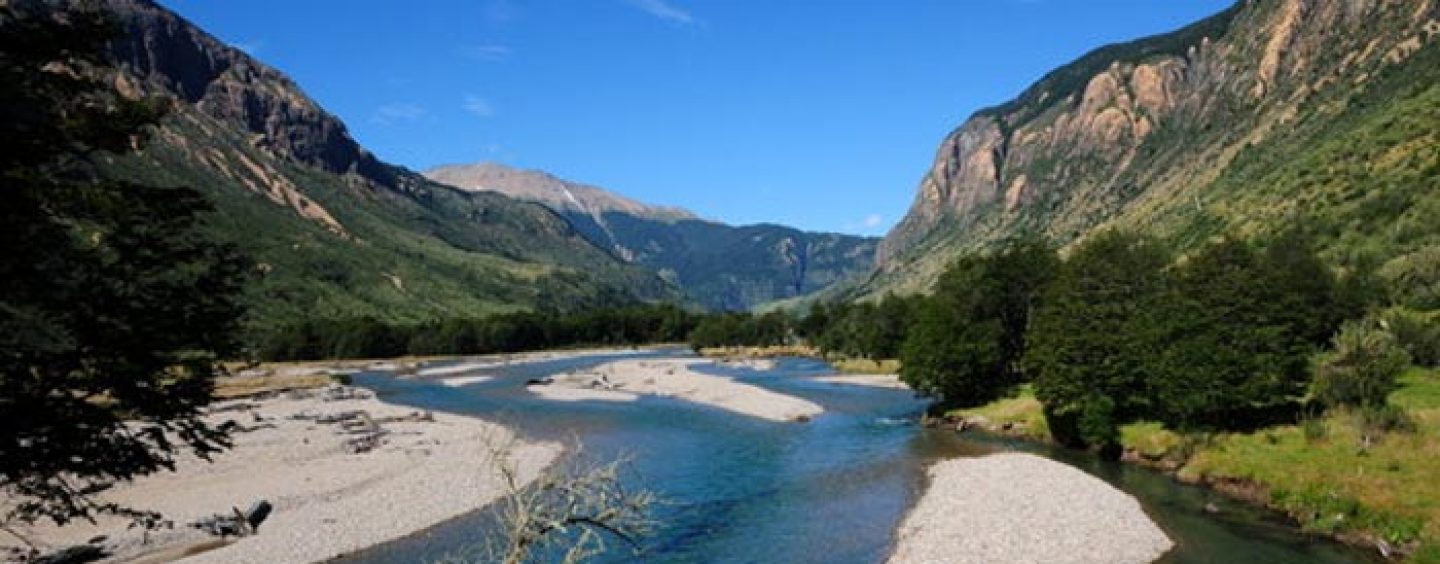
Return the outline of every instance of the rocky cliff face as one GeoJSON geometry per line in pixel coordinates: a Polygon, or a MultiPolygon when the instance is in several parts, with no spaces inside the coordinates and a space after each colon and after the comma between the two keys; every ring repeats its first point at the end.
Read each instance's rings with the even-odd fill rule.
{"type": "Polygon", "coordinates": [[[493,163],[439,167],[424,174],[432,180],[474,191],[495,192],[545,205],[568,219],[588,239],[626,261],[650,269],[677,286],[688,301],[715,310],[747,310],[763,303],[809,295],[867,270],[872,263],[877,239],[836,234],[806,232],[778,225],[733,226],[700,219],[687,210],[648,205],[593,186],[569,182],[540,171],[519,170],[493,163]]]}
{"type": "MultiPolygon", "coordinates": [[[[124,32],[111,46],[113,68],[107,71],[122,95],[170,98],[172,109],[140,154],[95,163],[104,174],[157,184],[185,184],[205,191],[219,208],[209,226],[221,237],[236,242],[256,258],[264,274],[251,297],[260,320],[273,321],[305,317],[373,316],[396,319],[478,315],[536,307],[572,308],[673,297],[673,290],[654,274],[623,263],[585,239],[569,222],[544,207],[492,193],[470,193],[429,181],[420,175],[381,161],[352,140],[344,124],[313,101],[287,76],[222,42],[149,0],[105,0],[99,4],[112,13],[124,32]]],[[[78,0],[61,0],[42,4],[56,11],[85,5],[78,0]]]]}
{"type": "Polygon", "coordinates": [[[1213,186],[1245,149],[1263,145],[1322,111],[1344,112],[1348,99],[1365,90],[1385,69],[1403,67],[1440,32],[1436,0],[1244,0],[1222,13],[1172,33],[1101,48],[1047,75],[1012,101],[977,113],[944,140],[907,216],[884,239],[877,254],[877,273],[866,291],[925,289],[957,253],[986,247],[1020,233],[1042,233],[1066,244],[1103,225],[1123,225],[1171,233],[1201,214],[1233,224],[1244,211],[1226,208],[1213,186]]]}

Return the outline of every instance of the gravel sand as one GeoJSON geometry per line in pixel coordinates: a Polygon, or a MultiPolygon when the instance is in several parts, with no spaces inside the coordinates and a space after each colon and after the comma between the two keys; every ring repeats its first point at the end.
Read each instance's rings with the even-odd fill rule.
{"type": "Polygon", "coordinates": [[[1134,498],[1071,466],[1030,454],[1006,453],[976,458],[954,459],[937,463],[929,469],[928,490],[898,530],[897,548],[888,561],[893,564],[926,563],[1142,563],[1155,561],[1174,545],[1148,517],[1134,498]]]}
{"type": "Polygon", "coordinates": [[[902,382],[897,375],[885,375],[881,374],[869,375],[838,374],[833,375],[814,377],[813,380],[821,382],[846,385],[856,385],[891,389],[906,390],[911,389],[902,382]]]}
{"type": "Polygon", "coordinates": [[[822,407],[810,401],[771,391],[727,377],[698,373],[692,367],[716,361],[689,359],[631,359],[602,364],[593,368],[557,376],[550,385],[529,387],[532,392],[557,399],[575,399],[575,390],[590,392],[610,392],[603,397],[596,396],[578,399],[621,399],[613,393],[667,396],[721,408],[745,415],[777,421],[791,421],[811,418],[823,412],[822,407]]]}
{"type": "Polygon", "coordinates": [[[141,545],[139,532],[126,531],[124,521],[103,518],[98,525],[80,524],[62,528],[42,527],[30,532],[47,546],[79,544],[99,533],[110,537],[106,543],[120,557],[151,561],[170,560],[216,539],[183,525],[203,517],[245,508],[258,499],[270,500],[275,509],[256,534],[188,558],[184,562],[257,563],[305,562],[322,560],[406,535],[486,505],[500,496],[503,488],[489,445],[510,446],[505,457],[526,480],[532,479],[559,454],[559,445],[512,442],[513,434],[502,426],[467,417],[418,413],[410,408],[382,403],[364,389],[337,386],[328,389],[299,391],[264,400],[237,400],[214,405],[209,419],[217,422],[233,419],[252,431],[235,434],[235,447],[209,463],[191,457],[181,458],[177,472],[165,472],[118,486],[103,498],[138,508],[157,510],[176,522],[176,529],[153,535],[149,544],[141,545]],[[383,433],[373,450],[351,454],[344,443],[359,436],[331,418],[353,411],[364,411],[383,433]]]}

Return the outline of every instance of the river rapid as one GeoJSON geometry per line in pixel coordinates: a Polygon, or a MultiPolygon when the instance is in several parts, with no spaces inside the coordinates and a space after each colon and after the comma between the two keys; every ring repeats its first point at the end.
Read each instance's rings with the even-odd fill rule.
{"type": "MultiPolygon", "coordinates": [[[[651,489],[663,499],[652,516],[661,524],[639,554],[614,544],[599,562],[883,562],[893,547],[895,529],[925,489],[925,465],[940,459],[1016,450],[1036,453],[1076,466],[1135,496],[1177,545],[1161,563],[1262,562],[1266,564],[1372,562],[1370,554],[1298,532],[1279,516],[1145,469],[1100,460],[1089,455],[986,436],[920,428],[915,422],[925,404],[907,391],[818,382],[810,378],[833,373],[825,363],[808,359],[781,359],[772,370],[737,369],[708,365],[700,369],[819,403],[827,412],[808,423],[776,423],[669,398],[643,397],[637,402],[559,402],[541,399],[524,390],[528,380],[630,358],[688,356],[684,350],[658,350],[564,358],[477,370],[464,376],[491,376],[488,380],[457,387],[377,373],[357,374],[355,383],[374,389],[385,401],[425,409],[477,416],[515,427],[525,438],[582,442],[588,455],[600,460],[629,457],[631,486],[651,489]],[[1219,513],[1207,512],[1207,503],[1219,508],[1219,513]]],[[[492,513],[483,510],[339,560],[354,563],[402,563],[473,559],[475,546],[495,530],[492,513]]]]}

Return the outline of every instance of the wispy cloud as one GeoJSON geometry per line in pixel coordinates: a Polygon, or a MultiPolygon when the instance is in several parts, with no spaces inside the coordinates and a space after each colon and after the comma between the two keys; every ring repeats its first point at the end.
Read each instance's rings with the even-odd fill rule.
{"type": "Polygon", "coordinates": [[[382,125],[390,125],[398,122],[418,120],[427,116],[429,111],[417,105],[408,103],[393,103],[380,106],[375,112],[370,121],[382,125]]]}
{"type": "Polygon", "coordinates": [[[488,100],[476,95],[465,95],[462,107],[464,110],[478,117],[491,117],[495,115],[495,110],[492,104],[488,100]]]}
{"type": "Polygon", "coordinates": [[[870,214],[858,221],[845,224],[844,229],[847,231],[869,233],[876,232],[877,229],[883,226],[885,222],[883,217],[879,214],[870,214]]]}
{"type": "Polygon", "coordinates": [[[695,19],[689,12],[673,5],[666,0],[625,0],[626,3],[647,13],[657,18],[679,24],[686,25],[694,23],[695,19]]]}
{"type": "Polygon", "coordinates": [[[475,60],[486,61],[498,61],[506,59],[512,54],[512,50],[507,46],[495,44],[483,44],[481,45],[470,45],[462,46],[459,50],[462,56],[475,60]]]}

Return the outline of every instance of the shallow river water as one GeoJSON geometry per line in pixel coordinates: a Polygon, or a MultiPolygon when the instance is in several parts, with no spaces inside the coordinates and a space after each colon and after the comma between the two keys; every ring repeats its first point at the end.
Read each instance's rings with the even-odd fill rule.
{"type": "MultiPolygon", "coordinates": [[[[526,380],[624,358],[685,355],[685,351],[671,350],[559,359],[466,373],[495,378],[459,388],[379,374],[358,374],[355,383],[375,389],[386,401],[432,410],[473,415],[509,424],[530,438],[582,441],[587,453],[599,459],[630,456],[634,481],[664,498],[654,516],[662,524],[640,554],[616,546],[602,562],[883,562],[892,547],[894,530],[923,490],[925,465],[939,459],[1012,450],[1035,452],[1080,468],[1134,495],[1177,545],[1162,563],[1329,563],[1374,561],[1368,553],[1300,534],[1276,515],[1241,504],[1200,488],[1184,485],[1156,472],[1103,461],[1084,454],[976,435],[918,428],[914,421],[925,405],[908,392],[817,382],[808,377],[831,373],[825,364],[807,359],[782,359],[774,370],[758,371],[709,367],[705,370],[820,403],[827,411],[809,423],[775,423],[671,399],[649,397],[630,403],[544,401],[524,390],[526,380]],[[1204,511],[1207,502],[1220,507],[1218,515],[1204,511]]],[[[357,563],[431,562],[468,554],[493,526],[488,512],[480,511],[340,560],[357,563]]]]}

